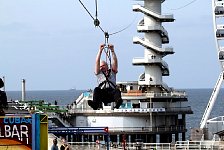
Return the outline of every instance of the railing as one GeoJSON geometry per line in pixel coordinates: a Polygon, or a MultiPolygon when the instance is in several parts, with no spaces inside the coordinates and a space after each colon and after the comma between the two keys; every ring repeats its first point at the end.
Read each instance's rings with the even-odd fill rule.
{"type": "MultiPolygon", "coordinates": [[[[151,150],[170,150],[171,148],[171,144],[169,143],[143,143],[141,147],[139,148],[146,150],[144,149],[151,150]]],[[[127,143],[127,148],[130,150],[136,150],[137,146],[138,147],[137,143],[127,143]]]]}
{"type": "MultiPolygon", "coordinates": [[[[200,142],[202,141],[177,141],[176,144],[166,143],[141,143],[143,144],[139,146],[137,143],[126,143],[125,147],[123,144],[124,143],[117,144],[119,143],[112,143],[112,142],[109,144],[110,150],[115,150],[124,149],[124,147],[129,150],[134,150],[138,149],[147,150],[209,150],[216,150],[220,149],[220,150],[224,148],[224,146],[217,141],[216,142],[208,141],[200,142]]],[[[68,142],[71,146],[73,148],[79,150],[77,149],[88,150],[93,150],[100,149],[105,150],[107,145],[106,144],[104,141],[102,142],[97,143],[95,142],[68,142]]]]}
{"type": "Polygon", "coordinates": [[[208,150],[206,149],[213,150],[220,150],[224,148],[224,145],[222,144],[218,141],[177,141],[174,148],[175,148],[175,150],[181,149],[181,150],[185,149],[183,150],[189,150],[193,149],[198,150],[203,150],[201,149],[206,150],[204,149],[208,150]]]}
{"type": "MultiPolygon", "coordinates": [[[[160,150],[170,150],[171,148],[171,144],[169,143],[144,143],[141,145],[140,146],[136,143],[126,143],[125,147],[123,144],[124,143],[119,144],[115,143],[111,143],[109,144],[110,150],[116,150],[120,149],[120,150],[124,148],[124,147],[129,150],[136,150],[138,148],[150,150],[155,150],[153,149],[160,150]]],[[[103,141],[98,143],[94,142],[68,142],[71,146],[73,148],[85,150],[90,150],[101,149],[105,150],[107,145],[105,145],[107,144],[103,141]]]]}
{"type": "Polygon", "coordinates": [[[145,96],[147,98],[157,98],[172,97],[187,97],[187,94],[183,91],[174,91],[170,93],[156,93],[152,92],[146,93],[122,93],[122,96],[145,96]]]}
{"type": "Polygon", "coordinates": [[[125,113],[123,112],[128,113],[152,113],[157,112],[155,113],[162,112],[185,112],[192,113],[191,107],[189,106],[185,106],[187,107],[177,107],[161,108],[127,108],[113,109],[115,110],[109,109],[98,110],[94,110],[91,108],[74,108],[69,110],[68,112],[69,114],[86,113],[114,113],[112,114],[117,113],[125,113]]]}
{"type": "MultiPolygon", "coordinates": [[[[169,143],[144,143],[141,145],[140,146],[136,143],[126,143],[125,147],[123,144],[124,143],[119,144],[115,143],[111,143],[109,144],[110,150],[113,150],[124,149],[124,147],[129,150],[136,150],[138,148],[146,150],[152,150],[156,149],[157,150],[171,150],[171,144],[169,143]]],[[[88,150],[92,149],[90,150],[100,149],[105,150],[107,145],[106,144],[105,142],[101,143],[91,142],[68,142],[71,146],[72,148],[85,150],[89,149],[88,150]]]]}
{"type": "Polygon", "coordinates": [[[192,111],[190,106],[186,106],[188,107],[172,107],[166,108],[166,112],[186,112],[193,113],[193,111],[192,111]]]}
{"type": "Polygon", "coordinates": [[[162,18],[166,17],[173,18],[173,15],[171,14],[163,14],[163,15],[160,13],[153,10],[140,5],[133,5],[134,12],[135,11],[137,11],[137,9],[141,11],[145,12],[150,15],[151,14],[156,17],[158,18],[162,18]]]}
{"type": "Polygon", "coordinates": [[[68,111],[68,105],[52,105],[52,104],[47,102],[43,100],[33,100],[27,101],[29,100],[24,101],[20,101],[16,100],[14,101],[13,101],[9,103],[9,107],[20,110],[26,110],[32,112],[30,111],[35,112],[41,112],[39,113],[48,112],[60,112],[58,113],[63,112],[61,113],[66,112],[68,111]]]}
{"type": "Polygon", "coordinates": [[[75,102],[77,103],[75,104],[79,104],[82,100],[84,96],[84,93],[83,93],[78,97],[78,100],[77,98],[75,102]]]}
{"type": "MultiPolygon", "coordinates": [[[[116,133],[120,132],[119,133],[123,131],[128,132],[135,132],[142,133],[149,132],[147,133],[154,132],[158,132],[156,133],[161,132],[184,132],[186,131],[186,127],[181,125],[182,126],[178,125],[179,126],[172,125],[174,126],[166,126],[150,127],[110,127],[109,126],[108,131],[111,135],[112,133],[116,133]]],[[[92,128],[90,127],[85,127],[88,128],[92,128]]]]}
{"type": "MultiPolygon", "coordinates": [[[[147,98],[157,98],[172,97],[187,97],[187,95],[185,91],[173,91],[169,93],[159,93],[151,92],[147,93],[133,92],[122,92],[122,96],[145,96],[147,98]]],[[[93,96],[93,93],[89,93],[88,95],[80,95],[76,104],[78,104],[81,100],[82,102],[83,98],[90,98],[90,100],[93,96]]]]}

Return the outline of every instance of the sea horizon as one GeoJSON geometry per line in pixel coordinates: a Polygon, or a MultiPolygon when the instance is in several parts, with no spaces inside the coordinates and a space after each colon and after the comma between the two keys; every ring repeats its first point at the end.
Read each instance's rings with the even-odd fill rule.
{"type": "MultiPolygon", "coordinates": [[[[86,89],[41,89],[27,90],[25,91],[86,91],[90,89],[91,89],[93,88],[90,88],[86,89]]],[[[213,88],[173,88],[176,90],[181,90],[196,89],[215,89],[213,88]]],[[[22,92],[22,90],[6,90],[8,89],[4,90],[7,91],[14,92],[14,91],[18,92],[18,91],[22,92]]],[[[219,90],[224,89],[224,87],[222,88],[219,90]]],[[[169,87],[172,88],[174,87],[169,87]]]]}

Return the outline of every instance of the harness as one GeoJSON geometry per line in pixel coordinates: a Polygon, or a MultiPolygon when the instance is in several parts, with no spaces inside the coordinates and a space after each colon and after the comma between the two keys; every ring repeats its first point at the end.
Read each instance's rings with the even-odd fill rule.
{"type": "Polygon", "coordinates": [[[109,64],[109,74],[110,73],[112,68],[111,57],[111,52],[109,48],[109,41],[108,43],[109,36],[108,32],[105,32],[105,45],[104,43],[105,47],[104,45],[104,51],[106,59],[106,63],[109,64]],[[108,62],[109,60],[109,63],[108,62]]]}
{"type": "Polygon", "coordinates": [[[107,82],[109,86],[109,88],[111,88],[116,89],[116,85],[111,81],[110,82],[109,78],[111,71],[111,69],[108,70],[109,72],[107,76],[104,72],[102,72],[104,75],[106,79],[106,80],[100,83],[98,87],[100,88],[104,87],[105,89],[107,82]]]}

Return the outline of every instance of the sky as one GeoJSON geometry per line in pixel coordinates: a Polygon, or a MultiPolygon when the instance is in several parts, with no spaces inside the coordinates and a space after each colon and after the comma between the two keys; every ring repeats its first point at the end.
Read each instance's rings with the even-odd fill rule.
{"type": "MultiPolygon", "coordinates": [[[[98,51],[99,45],[105,41],[103,32],[98,28],[94,26],[92,19],[77,0],[0,0],[0,77],[5,77],[5,89],[9,91],[22,89],[22,79],[26,79],[26,90],[67,90],[72,88],[81,89],[93,89],[97,84],[94,72],[95,57],[98,51]]],[[[170,71],[170,76],[163,77],[163,81],[170,87],[177,89],[196,88],[213,88],[221,70],[218,60],[213,28],[211,0],[180,0],[166,0],[162,5],[162,14],[173,14],[175,19],[174,23],[163,23],[163,25],[169,33],[170,43],[163,46],[173,46],[175,54],[164,57],[164,60],[168,63],[170,71]]],[[[144,72],[144,67],[131,65],[134,57],[144,57],[144,47],[133,43],[132,39],[135,36],[143,37],[144,35],[137,32],[136,27],[137,23],[143,18],[143,14],[132,11],[132,4],[144,3],[142,1],[126,0],[98,0],[98,19],[103,30],[112,33],[128,27],[127,29],[117,34],[111,35],[108,42],[114,44],[119,63],[119,72],[117,76],[117,81],[137,81],[139,75],[144,72]]],[[[95,0],[81,0],[94,17],[95,15],[95,0]]]]}

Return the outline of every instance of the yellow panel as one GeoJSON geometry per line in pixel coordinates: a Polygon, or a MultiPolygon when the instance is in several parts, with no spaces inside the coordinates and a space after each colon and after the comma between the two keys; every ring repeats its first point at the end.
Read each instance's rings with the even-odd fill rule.
{"type": "Polygon", "coordinates": [[[42,119],[40,122],[40,150],[47,150],[48,148],[48,122],[46,122],[48,120],[47,115],[42,115],[44,116],[40,115],[43,116],[39,118],[42,119]],[[43,122],[41,121],[45,121],[43,122]]]}

